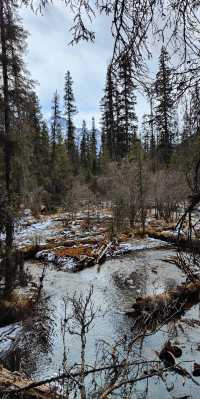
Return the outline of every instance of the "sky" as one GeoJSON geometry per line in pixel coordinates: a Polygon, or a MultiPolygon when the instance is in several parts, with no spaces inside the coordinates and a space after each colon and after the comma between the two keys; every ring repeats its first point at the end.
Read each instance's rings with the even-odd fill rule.
{"type": "MultiPolygon", "coordinates": [[[[53,5],[49,5],[42,14],[35,15],[29,8],[22,8],[21,15],[25,29],[29,32],[26,60],[27,68],[30,72],[33,79],[37,81],[36,89],[45,118],[49,121],[53,94],[57,89],[62,103],[63,99],[64,76],[67,70],[70,70],[74,83],[74,91],[78,112],[75,118],[75,123],[77,127],[81,127],[83,118],[86,120],[88,127],[90,127],[93,115],[96,120],[96,125],[100,127],[100,110],[99,106],[105,84],[106,72],[106,67],[111,59],[113,39],[110,30],[111,18],[104,16],[98,16],[95,20],[94,26],[96,34],[95,43],[83,42],[73,46],[67,44],[73,39],[69,30],[72,25],[73,20],[73,16],[70,10],[66,8],[60,0],[56,0],[53,5]]],[[[136,110],[140,118],[146,109],[146,105],[143,98],[139,95],[136,110]]]]}

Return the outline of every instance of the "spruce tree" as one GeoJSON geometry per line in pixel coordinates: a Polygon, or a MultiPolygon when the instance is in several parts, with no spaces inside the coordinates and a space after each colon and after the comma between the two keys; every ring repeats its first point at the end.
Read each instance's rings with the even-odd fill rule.
{"type": "Polygon", "coordinates": [[[84,121],[83,119],[81,134],[80,152],[80,159],[81,167],[86,170],[89,166],[89,137],[87,128],[85,119],[84,121]]]}
{"type": "Polygon", "coordinates": [[[190,107],[191,113],[190,112],[191,124],[191,135],[195,135],[200,134],[200,88],[198,83],[196,83],[194,87],[191,91],[190,107]]]}
{"type": "Polygon", "coordinates": [[[23,105],[27,90],[30,84],[26,76],[26,72],[24,68],[23,58],[26,36],[17,13],[18,9],[18,3],[10,0],[0,0],[0,38],[1,42],[0,59],[0,65],[2,78],[1,81],[1,96],[2,102],[1,106],[2,114],[1,139],[1,145],[4,156],[3,169],[4,183],[3,192],[5,193],[3,216],[3,222],[2,227],[5,231],[6,238],[5,241],[5,291],[8,292],[12,289],[13,281],[16,275],[16,268],[12,257],[13,249],[14,224],[15,220],[15,208],[16,202],[13,179],[14,175],[14,156],[16,156],[17,142],[17,135],[21,130],[22,114],[24,111],[23,105]]]}
{"type": "Polygon", "coordinates": [[[32,156],[31,163],[30,167],[31,179],[36,187],[45,187],[49,174],[50,153],[49,142],[49,133],[47,125],[43,118],[40,105],[39,100],[36,94],[33,91],[29,96],[29,103],[27,108],[29,112],[27,116],[28,116],[29,135],[30,148],[32,148],[32,156]]]}
{"type": "Polygon", "coordinates": [[[74,119],[73,121],[74,116],[77,112],[73,90],[73,81],[71,75],[69,71],[67,71],[65,78],[64,99],[65,114],[67,122],[67,136],[66,140],[67,150],[69,158],[72,163],[75,173],[76,169],[77,165],[76,166],[77,158],[77,153],[75,141],[75,132],[74,119]]]}
{"type": "Polygon", "coordinates": [[[124,55],[121,60],[119,69],[117,85],[118,84],[119,95],[117,93],[117,99],[119,112],[118,121],[119,119],[118,132],[116,139],[116,150],[117,154],[120,154],[120,157],[123,158],[127,156],[131,148],[132,142],[136,135],[137,129],[137,117],[135,111],[136,98],[135,93],[136,88],[134,83],[132,67],[130,63],[127,55],[124,55]]]}
{"type": "Polygon", "coordinates": [[[159,70],[156,76],[155,87],[156,100],[155,113],[155,117],[158,133],[158,148],[160,156],[161,161],[168,165],[170,160],[171,155],[174,141],[174,103],[172,81],[172,71],[169,66],[169,62],[170,62],[168,53],[164,46],[162,46],[159,62],[159,70]]]}
{"type": "Polygon", "coordinates": [[[56,157],[56,144],[61,141],[61,131],[60,120],[61,114],[59,102],[59,96],[57,91],[56,91],[53,97],[52,106],[51,126],[51,134],[50,138],[51,144],[51,160],[52,168],[54,168],[56,157]]]}
{"type": "Polygon", "coordinates": [[[95,119],[93,116],[92,121],[92,127],[90,135],[90,165],[92,174],[96,174],[97,170],[97,147],[96,130],[95,123],[95,119]]]}
{"type": "Polygon", "coordinates": [[[110,65],[109,66],[107,72],[106,85],[104,97],[103,97],[101,102],[102,118],[102,129],[105,140],[104,153],[112,160],[120,160],[128,155],[131,149],[133,141],[137,131],[137,117],[135,111],[136,98],[135,95],[135,86],[133,78],[133,72],[127,56],[125,56],[121,59],[119,70],[114,73],[110,65]]]}
{"type": "Polygon", "coordinates": [[[105,136],[106,145],[110,160],[115,160],[116,156],[115,155],[115,116],[114,101],[114,97],[115,85],[114,76],[111,65],[109,65],[107,71],[106,82],[106,86],[104,91],[104,95],[101,101],[102,119],[102,123],[105,136]]]}
{"type": "MultiPolygon", "coordinates": [[[[32,91],[27,94],[27,101],[23,118],[23,124],[17,138],[17,146],[20,150],[19,155],[15,150],[14,163],[14,169],[13,178],[15,194],[19,196],[20,200],[23,204],[27,204],[27,206],[34,201],[34,192],[40,188],[41,192],[49,176],[49,138],[47,126],[43,119],[38,98],[35,93],[32,91]]],[[[38,209],[39,207],[39,200],[38,202],[38,209]]]]}
{"type": "Polygon", "coordinates": [[[57,91],[56,91],[53,97],[52,106],[51,128],[50,141],[50,149],[51,157],[49,174],[50,178],[48,189],[50,195],[50,199],[49,203],[51,208],[56,208],[61,205],[65,203],[65,199],[67,192],[69,185],[70,187],[71,174],[68,155],[66,149],[62,134],[60,122],[60,117],[61,113],[60,109],[59,98],[57,91]]]}

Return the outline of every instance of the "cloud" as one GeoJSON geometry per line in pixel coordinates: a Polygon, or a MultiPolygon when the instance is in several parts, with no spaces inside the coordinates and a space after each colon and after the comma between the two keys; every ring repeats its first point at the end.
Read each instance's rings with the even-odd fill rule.
{"type": "Polygon", "coordinates": [[[101,16],[96,19],[94,25],[96,32],[96,40],[94,44],[82,42],[74,46],[68,45],[72,37],[69,30],[73,22],[73,17],[71,11],[65,7],[63,3],[58,0],[55,5],[48,6],[42,15],[35,15],[29,8],[23,8],[21,14],[23,20],[24,26],[30,33],[28,40],[28,51],[26,56],[27,68],[31,72],[32,78],[40,83],[35,87],[42,106],[45,117],[49,116],[53,94],[57,89],[62,100],[63,96],[64,76],[67,70],[70,70],[74,83],[74,92],[78,110],[79,112],[76,117],[76,124],[81,127],[82,119],[86,119],[89,124],[92,116],[96,116],[98,125],[100,116],[99,103],[103,93],[103,89],[105,81],[106,68],[112,53],[112,37],[110,31],[110,18],[105,16],[101,16]]]}
{"type": "MultiPolygon", "coordinates": [[[[48,119],[50,115],[52,98],[55,91],[59,91],[62,106],[64,81],[64,77],[67,70],[70,70],[74,83],[74,93],[78,109],[78,113],[75,118],[76,126],[81,127],[83,118],[90,126],[93,115],[96,119],[96,124],[100,127],[100,109],[99,105],[105,83],[106,73],[106,67],[112,57],[113,41],[111,33],[111,17],[103,16],[98,16],[94,21],[93,26],[95,30],[96,38],[94,43],[82,42],[75,46],[68,45],[72,38],[71,32],[69,31],[73,23],[73,15],[71,10],[65,6],[61,0],[55,0],[52,5],[47,6],[42,15],[40,14],[35,15],[29,8],[23,8],[21,12],[25,28],[29,31],[28,46],[28,52],[26,56],[27,65],[28,69],[31,73],[33,79],[40,83],[35,87],[42,106],[44,115],[48,119]]],[[[137,94],[137,100],[136,111],[140,121],[144,113],[148,111],[148,104],[146,99],[141,94],[137,94]]],[[[151,71],[154,75],[157,68],[159,51],[160,45],[153,43],[153,57],[150,61],[151,71]]]]}

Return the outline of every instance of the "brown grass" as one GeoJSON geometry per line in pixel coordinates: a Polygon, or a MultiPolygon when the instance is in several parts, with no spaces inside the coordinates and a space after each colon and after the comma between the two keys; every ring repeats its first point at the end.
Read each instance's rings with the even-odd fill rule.
{"type": "Polygon", "coordinates": [[[76,247],[62,248],[54,249],[54,253],[58,256],[63,257],[67,256],[71,257],[75,257],[79,258],[82,255],[90,256],[92,255],[93,247],[91,246],[78,246],[76,247]]]}

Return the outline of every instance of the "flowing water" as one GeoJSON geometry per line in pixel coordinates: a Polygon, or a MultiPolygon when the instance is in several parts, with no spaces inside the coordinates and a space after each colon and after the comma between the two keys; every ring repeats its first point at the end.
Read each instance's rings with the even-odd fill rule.
{"type": "MultiPolygon", "coordinates": [[[[96,350],[96,343],[103,340],[111,344],[120,337],[124,335],[131,336],[134,323],[133,319],[125,314],[125,310],[130,307],[137,297],[149,294],[157,294],[175,286],[185,279],[179,269],[167,260],[176,254],[172,247],[163,247],[160,241],[146,240],[134,240],[128,244],[132,252],[128,255],[107,260],[101,267],[95,266],[78,273],[72,273],[56,269],[53,264],[46,267],[43,294],[44,300],[41,313],[38,321],[31,317],[15,326],[15,331],[24,330],[23,339],[20,345],[20,349],[11,354],[7,360],[9,368],[12,364],[14,370],[24,371],[28,376],[37,380],[56,375],[62,366],[64,346],[61,331],[61,322],[64,317],[64,298],[87,293],[92,285],[94,290],[93,297],[94,307],[99,310],[98,316],[94,322],[94,326],[87,336],[86,361],[91,364],[95,360],[96,350]]],[[[191,373],[194,361],[200,364],[200,327],[190,327],[180,321],[164,326],[156,333],[144,339],[141,355],[143,359],[152,360],[158,360],[158,353],[168,338],[182,348],[183,354],[180,361],[190,361],[182,365],[191,373]]],[[[172,373],[163,380],[156,378],[149,381],[147,398],[178,399],[187,397],[195,399],[200,397],[200,386],[194,384],[190,379],[172,373]]],[[[63,227],[57,222],[47,218],[47,220],[19,229],[16,238],[17,245],[31,244],[35,238],[45,241],[49,235],[61,234],[63,227]]],[[[69,348],[68,359],[69,363],[79,362],[80,352],[80,343],[77,337],[67,334],[65,344],[69,348]]],[[[41,276],[43,266],[40,262],[35,261],[25,264],[35,280],[41,276]]],[[[196,305],[186,313],[185,317],[192,319],[199,319],[199,305],[196,305]]],[[[141,398],[144,390],[144,383],[139,383],[133,398],[141,398]]],[[[2,333],[7,335],[7,330],[2,333]]]]}
{"type": "MultiPolygon", "coordinates": [[[[175,254],[172,248],[159,249],[151,249],[134,252],[127,256],[107,260],[100,268],[96,266],[75,274],[67,272],[58,271],[52,266],[47,267],[44,283],[44,295],[47,299],[46,303],[48,309],[50,340],[42,345],[33,339],[24,342],[24,347],[28,346],[28,353],[22,358],[20,367],[30,376],[36,379],[39,379],[55,375],[62,366],[63,354],[63,341],[61,331],[61,321],[64,316],[64,299],[68,294],[71,298],[74,294],[86,293],[93,284],[94,289],[93,298],[95,309],[100,308],[99,317],[95,318],[94,326],[88,335],[86,352],[87,360],[90,364],[95,359],[96,342],[101,339],[111,343],[118,337],[124,334],[130,335],[133,324],[133,320],[125,314],[124,310],[131,306],[137,296],[161,292],[176,285],[182,281],[184,277],[175,265],[165,261],[175,254]]],[[[175,329],[166,325],[157,333],[145,339],[143,346],[142,356],[146,359],[159,359],[155,351],[159,352],[163,344],[170,338],[182,348],[183,354],[181,360],[185,361],[192,360],[200,363],[200,328],[187,327],[178,322],[175,329]]],[[[153,397],[165,399],[172,398],[180,398],[187,395],[193,398],[200,398],[200,387],[196,385],[190,380],[176,374],[167,377],[165,382],[156,378],[152,379],[149,384],[148,399],[153,397]]],[[[66,344],[69,349],[69,359],[72,363],[79,360],[79,340],[75,336],[67,335],[66,344]]],[[[36,277],[41,275],[42,265],[35,262],[26,264],[36,277]]],[[[185,316],[199,319],[199,306],[197,304],[185,316]]],[[[141,384],[137,386],[136,397],[140,398],[140,390],[143,391],[145,385],[141,384]]],[[[183,364],[191,373],[192,367],[191,362],[183,364]]]]}

